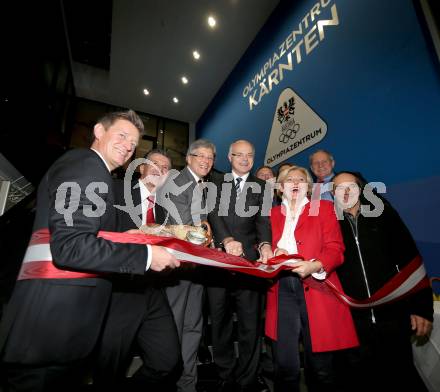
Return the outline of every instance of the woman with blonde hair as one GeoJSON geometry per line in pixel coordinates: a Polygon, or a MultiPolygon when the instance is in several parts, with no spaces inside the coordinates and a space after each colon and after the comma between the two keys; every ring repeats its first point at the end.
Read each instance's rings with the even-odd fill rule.
{"type": "Polygon", "coordinates": [[[281,172],[278,179],[282,196],[282,204],[271,209],[272,240],[276,255],[285,254],[300,255],[305,259],[296,263],[292,270],[281,273],[267,294],[266,333],[274,342],[275,380],[275,392],[291,391],[299,391],[300,367],[299,344],[301,339],[304,347],[306,376],[309,392],[335,390],[335,373],[333,369],[333,351],[359,346],[349,308],[332,293],[326,290],[322,280],[328,279],[340,289],[341,285],[334,270],[343,262],[344,247],[341,234],[332,203],[327,201],[318,201],[318,205],[311,206],[309,199],[312,183],[311,177],[306,168],[295,166],[281,172]]]}

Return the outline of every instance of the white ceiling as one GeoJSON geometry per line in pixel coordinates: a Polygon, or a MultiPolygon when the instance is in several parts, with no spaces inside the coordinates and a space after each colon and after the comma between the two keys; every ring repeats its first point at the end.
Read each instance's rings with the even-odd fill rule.
{"type": "Polygon", "coordinates": [[[113,6],[110,72],[74,62],[73,66],[75,87],[78,96],[165,117],[192,123],[196,122],[276,6],[280,0],[113,0],[113,6]],[[217,18],[217,26],[214,30],[208,27],[207,18],[210,13],[217,18]],[[193,61],[192,52],[195,48],[201,52],[201,59],[197,62],[193,61]],[[180,79],[183,74],[189,78],[189,84],[183,85],[180,79]],[[180,99],[178,105],[171,102],[174,95],[180,99]],[[151,94],[147,97],[141,91],[147,87],[151,94]]]}

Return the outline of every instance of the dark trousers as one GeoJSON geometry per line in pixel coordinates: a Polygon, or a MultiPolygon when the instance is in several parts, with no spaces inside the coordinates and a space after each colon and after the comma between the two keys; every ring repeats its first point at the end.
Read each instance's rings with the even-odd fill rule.
{"type": "Polygon", "coordinates": [[[77,362],[60,365],[53,365],[39,366],[27,365],[7,364],[3,363],[0,365],[4,368],[4,373],[7,379],[6,384],[4,387],[4,392],[57,392],[61,391],[74,392],[80,391],[85,384],[89,367],[89,361],[77,361],[77,362]]]}
{"type": "Polygon", "coordinates": [[[328,392],[335,390],[335,374],[333,370],[333,352],[312,353],[307,313],[302,284],[301,280],[295,275],[288,273],[281,277],[279,281],[277,341],[273,343],[273,348],[275,364],[275,392],[298,392],[300,381],[300,341],[303,341],[304,353],[304,360],[307,384],[309,392],[323,391],[328,392]]]}
{"type": "MultiPolygon", "coordinates": [[[[135,391],[139,387],[143,389],[148,385],[164,386],[167,384],[174,385],[181,370],[180,346],[176,328],[172,313],[163,290],[158,288],[149,287],[141,290],[137,293],[132,292],[116,291],[112,294],[112,299],[98,354],[97,367],[93,382],[103,390],[118,390],[123,384],[135,391]],[[125,374],[134,354],[139,354],[143,364],[130,380],[125,380],[125,374]]],[[[167,389],[161,388],[162,392],[167,389]]]]}
{"type": "Polygon", "coordinates": [[[226,271],[218,271],[217,274],[225,274],[222,285],[207,287],[207,296],[211,321],[212,340],[214,361],[217,367],[220,379],[227,381],[234,381],[243,386],[253,385],[257,377],[261,347],[260,329],[261,321],[261,307],[262,294],[258,279],[251,276],[244,276],[240,274],[234,275],[226,271]],[[235,309],[237,316],[237,338],[239,349],[239,358],[235,357],[233,338],[233,302],[235,302],[235,309]]]}
{"type": "Polygon", "coordinates": [[[338,364],[340,378],[345,381],[345,388],[346,392],[355,390],[360,392],[375,391],[382,392],[395,390],[400,391],[407,390],[423,392],[427,390],[414,365],[413,360],[411,341],[410,320],[408,315],[399,316],[385,320],[378,319],[376,323],[372,323],[369,317],[370,312],[352,312],[361,346],[358,348],[339,353],[344,357],[346,362],[339,360],[338,364]]]}

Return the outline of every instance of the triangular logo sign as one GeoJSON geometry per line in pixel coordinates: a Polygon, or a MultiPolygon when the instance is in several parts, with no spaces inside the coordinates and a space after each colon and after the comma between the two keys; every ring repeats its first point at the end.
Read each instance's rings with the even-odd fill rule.
{"type": "Polygon", "coordinates": [[[274,115],[270,136],[265,157],[265,164],[272,167],[280,163],[317,143],[323,139],[327,131],[327,124],[314,112],[312,108],[305,103],[291,88],[286,88],[280,94],[274,115]]]}

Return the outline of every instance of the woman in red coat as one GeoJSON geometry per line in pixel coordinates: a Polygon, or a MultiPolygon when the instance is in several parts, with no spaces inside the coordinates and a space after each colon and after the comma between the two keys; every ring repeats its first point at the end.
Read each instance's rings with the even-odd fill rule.
{"type": "Polygon", "coordinates": [[[286,254],[299,254],[305,259],[296,264],[292,271],[282,273],[268,292],[266,319],[266,333],[274,342],[274,357],[276,369],[275,392],[290,392],[299,391],[300,366],[299,353],[299,340],[303,342],[305,357],[305,365],[309,391],[334,391],[333,351],[357,346],[358,342],[349,308],[330,292],[325,290],[323,280],[328,279],[340,289],[341,285],[334,270],[343,262],[344,246],[332,203],[328,201],[318,201],[311,203],[307,197],[311,190],[312,178],[306,169],[295,166],[280,173],[278,180],[283,199],[282,204],[271,209],[271,223],[275,255],[286,254]]]}

